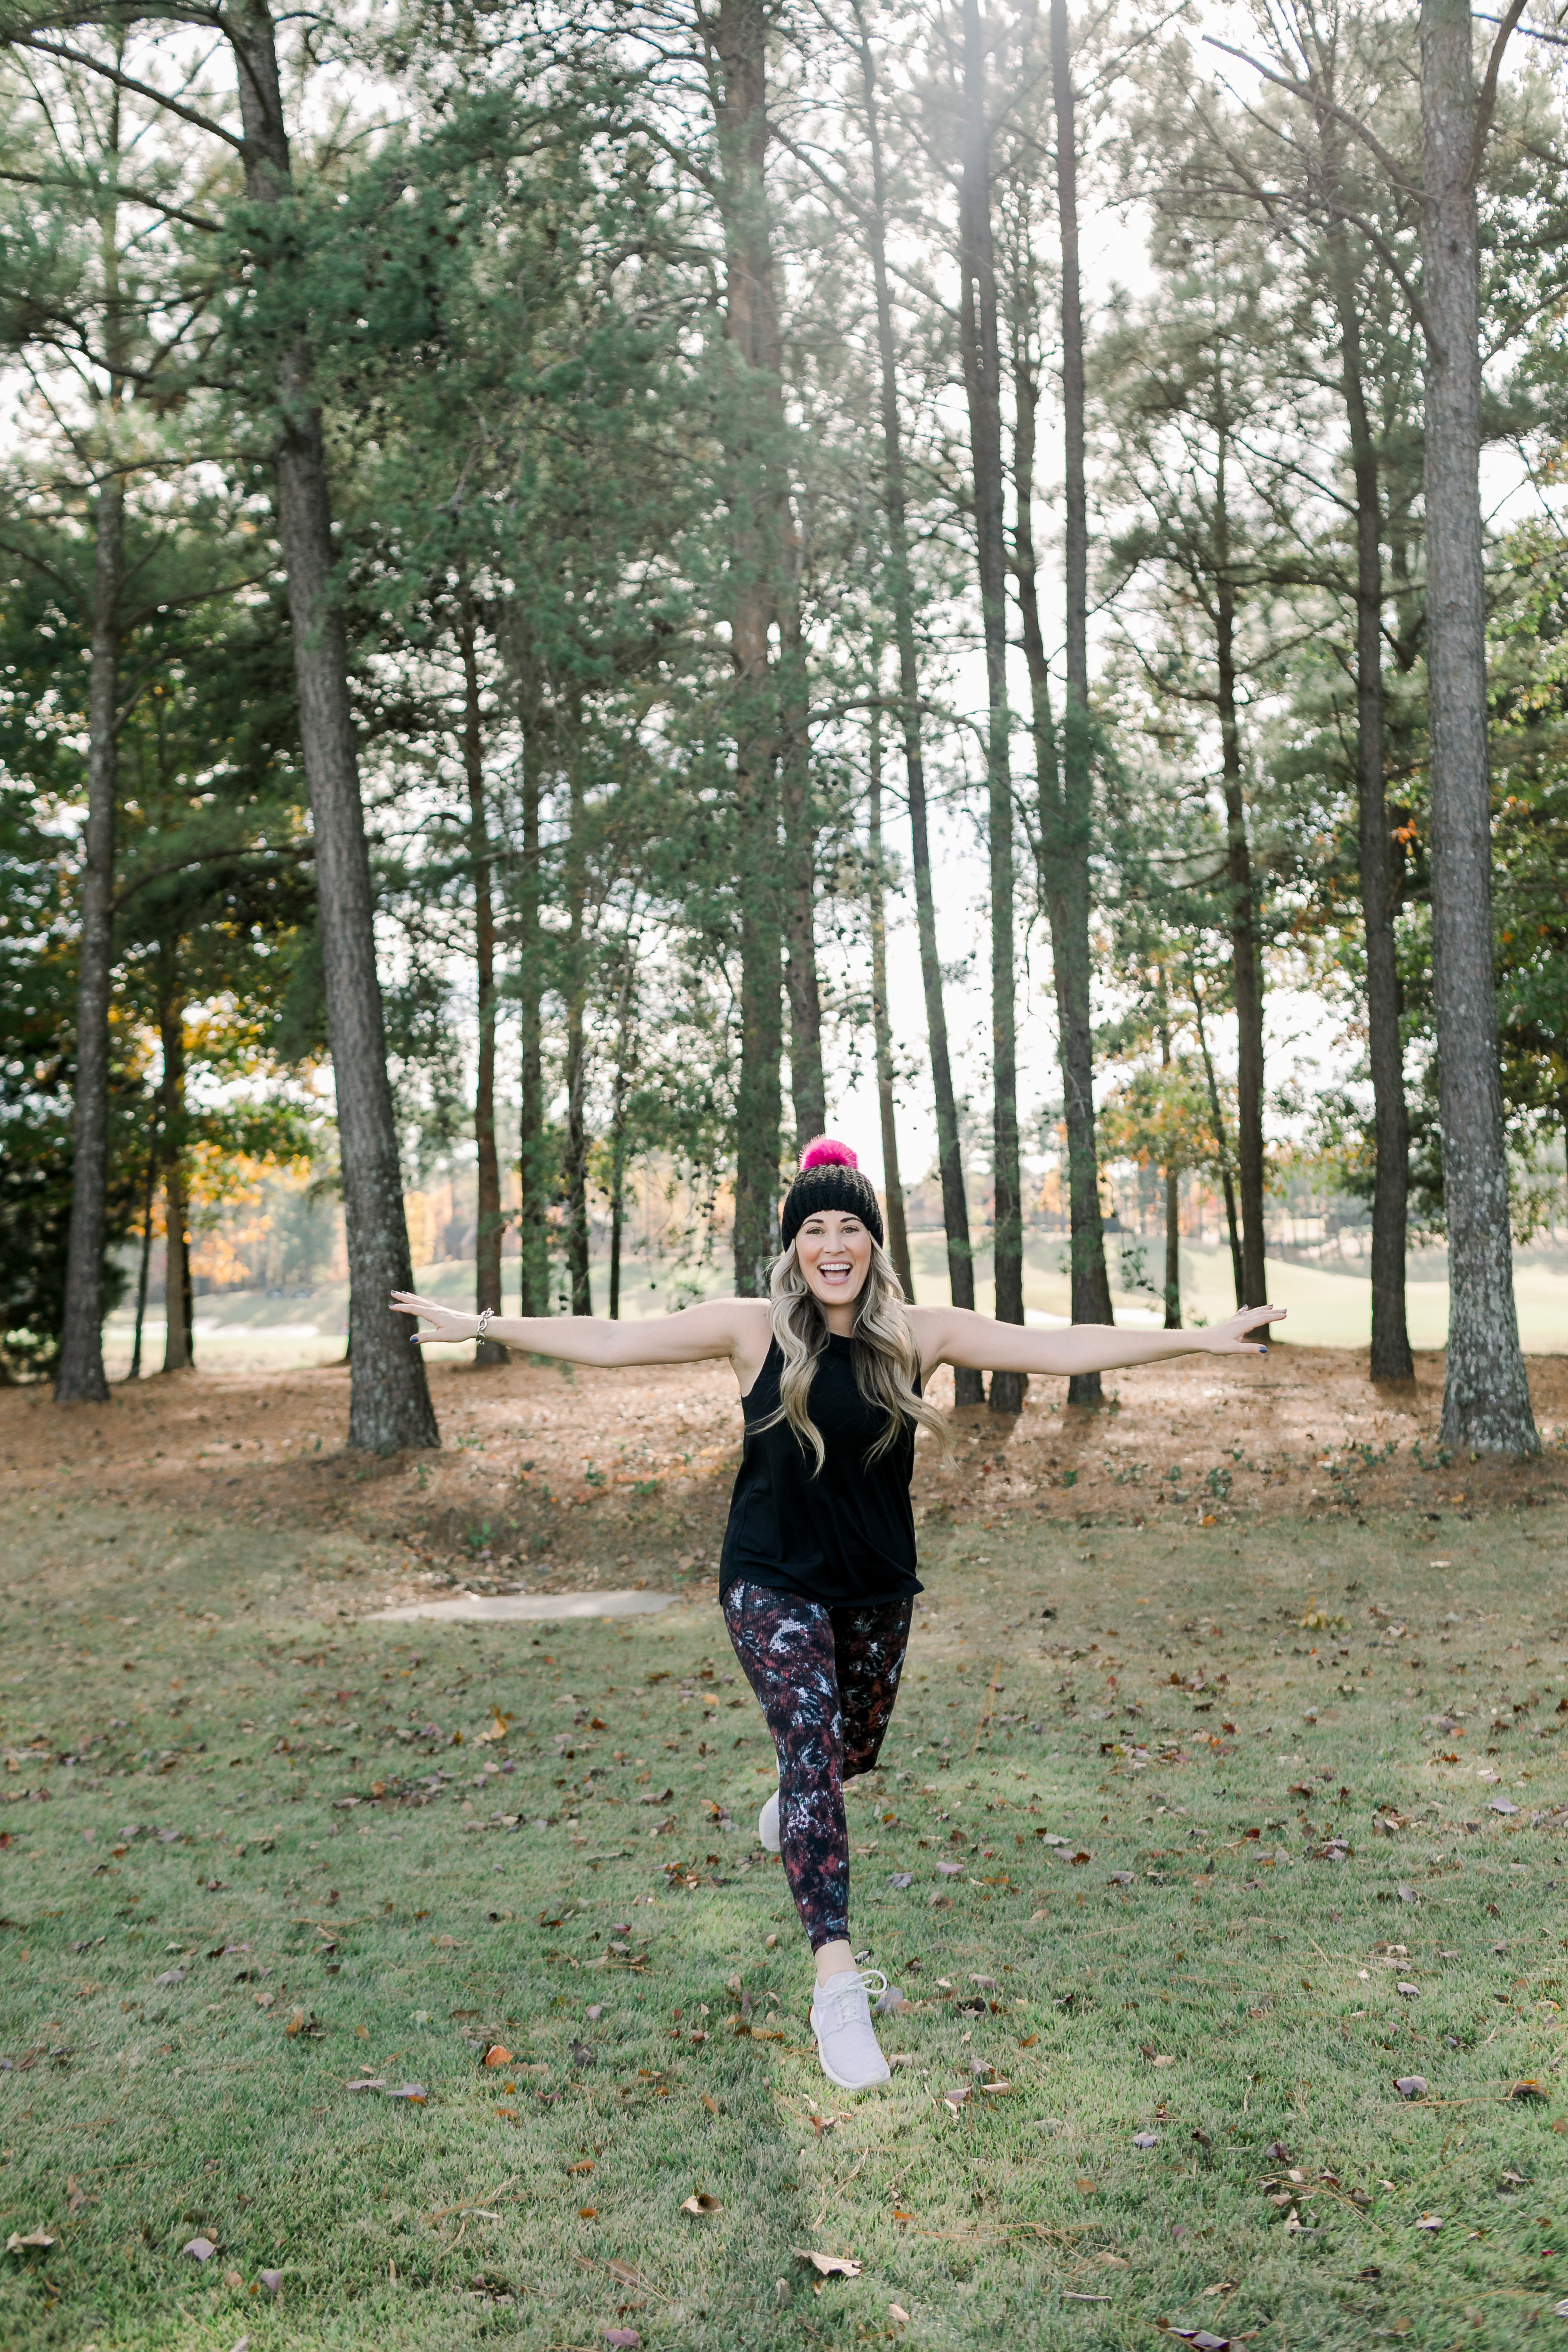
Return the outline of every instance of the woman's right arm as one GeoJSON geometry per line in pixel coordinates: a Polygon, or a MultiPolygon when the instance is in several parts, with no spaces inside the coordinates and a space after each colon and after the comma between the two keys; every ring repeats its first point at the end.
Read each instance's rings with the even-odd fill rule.
{"type": "MultiPolygon", "coordinates": [[[[771,1325],[767,1302],[756,1299],[725,1298],[703,1302],[671,1315],[629,1322],[589,1317],[506,1318],[491,1316],[485,1335],[508,1347],[560,1360],[601,1367],[672,1363],[729,1358],[740,1366],[761,1362],[767,1351],[771,1325]]],[[[414,1294],[393,1293],[393,1311],[426,1321],[432,1328],[413,1333],[414,1343],[468,1341],[479,1336],[479,1317],[414,1294]]]]}

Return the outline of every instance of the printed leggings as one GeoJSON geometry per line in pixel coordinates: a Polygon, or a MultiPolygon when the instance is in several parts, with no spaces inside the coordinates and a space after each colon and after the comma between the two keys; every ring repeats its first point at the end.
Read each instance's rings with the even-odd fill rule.
{"type": "Polygon", "coordinates": [[[848,1846],[842,1780],[873,1769],[893,1709],[914,1606],[910,1599],[876,1608],[824,1606],[739,1580],[727,1588],[721,1602],[732,1646],[766,1717],[778,1753],[782,1859],[785,1874],[814,1950],[847,1936],[848,1846]]]}

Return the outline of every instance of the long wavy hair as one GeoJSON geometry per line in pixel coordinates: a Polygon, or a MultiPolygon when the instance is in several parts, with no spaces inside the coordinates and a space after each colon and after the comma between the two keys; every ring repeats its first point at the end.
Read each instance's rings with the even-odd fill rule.
{"type": "MultiPolygon", "coordinates": [[[[954,1451],[945,1418],[915,1390],[921,1362],[900,1284],[891,1261],[873,1236],[870,1265],[859,1297],[851,1346],[853,1373],[861,1397],[885,1412],[886,1425],[868,1453],[868,1463],[878,1459],[898,1443],[907,1423],[928,1429],[948,1460],[954,1451]]],[[[809,1395],[817,1363],[826,1348],[829,1330],[823,1307],[807,1285],[793,1241],[772,1267],[770,1280],[771,1326],[784,1360],[778,1409],[758,1426],[763,1430],[785,1422],[814,1455],[814,1476],[826,1462],[826,1445],[809,1413],[809,1395]]]]}

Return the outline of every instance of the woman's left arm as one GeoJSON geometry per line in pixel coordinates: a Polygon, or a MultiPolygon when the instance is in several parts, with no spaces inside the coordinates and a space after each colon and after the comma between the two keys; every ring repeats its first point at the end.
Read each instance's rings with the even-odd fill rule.
{"type": "Polygon", "coordinates": [[[1110,1326],[1079,1325],[1052,1329],[1022,1328],[961,1308],[910,1308],[909,1313],[924,1362],[986,1370],[1062,1375],[1123,1369],[1168,1360],[1188,1352],[1266,1354],[1266,1347],[1249,1334],[1285,1317],[1285,1308],[1265,1306],[1242,1309],[1224,1323],[1201,1330],[1175,1332],[1124,1329],[1110,1326]]]}

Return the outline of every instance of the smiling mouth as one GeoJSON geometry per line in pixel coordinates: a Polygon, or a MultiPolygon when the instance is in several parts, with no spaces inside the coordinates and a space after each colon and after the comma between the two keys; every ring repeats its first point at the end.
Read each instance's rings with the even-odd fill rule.
{"type": "Polygon", "coordinates": [[[847,1261],[819,1262],[817,1271],[819,1278],[826,1282],[837,1282],[847,1280],[853,1273],[852,1265],[847,1261]]]}

